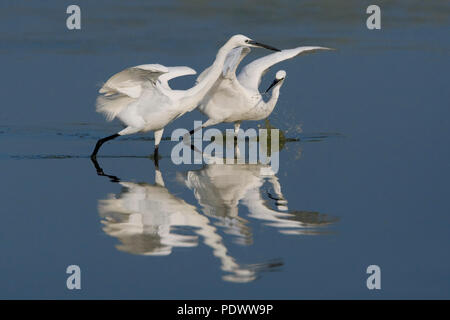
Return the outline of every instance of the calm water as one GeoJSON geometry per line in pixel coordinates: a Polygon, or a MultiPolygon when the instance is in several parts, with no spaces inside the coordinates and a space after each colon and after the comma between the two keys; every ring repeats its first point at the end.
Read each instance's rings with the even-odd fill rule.
{"type": "MultiPolygon", "coordinates": [[[[3,1],[0,6],[0,42],[2,107],[0,113],[1,219],[0,230],[0,298],[206,298],[291,299],[314,298],[450,298],[450,207],[448,198],[450,117],[448,88],[450,7],[447,1],[381,1],[382,30],[370,32],[365,25],[365,10],[370,3],[363,1],[327,1],[229,1],[213,4],[203,1],[78,1],[82,11],[82,31],[68,31],[65,27],[67,1],[3,1]],[[271,125],[282,130],[288,141],[279,153],[281,169],[274,175],[263,166],[174,165],[169,156],[175,142],[163,141],[160,150],[162,157],[157,171],[150,156],[153,151],[153,135],[135,135],[105,144],[97,163],[108,176],[99,176],[88,156],[98,138],[115,133],[121,125],[107,122],[93,110],[98,86],[112,74],[128,66],[156,62],[167,65],[189,65],[199,72],[211,64],[218,47],[236,32],[281,48],[309,45],[329,46],[339,50],[302,56],[275,66],[265,77],[261,87],[266,87],[280,68],[288,72],[277,107],[269,119],[271,125]],[[82,290],[73,292],[66,288],[66,266],[78,264],[82,272],[82,290]],[[373,264],[381,267],[382,290],[369,291],[366,286],[366,267],[373,264]]],[[[206,119],[196,110],[166,127],[165,138],[176,128],[192,128],[194,120],[206,119]]],[[[190,88],[195,78],[187,77],[173,81],[175,88],[190,88]]],[[[261,49],[254,49],[243,63],[268,53],[261,49]]],[[[243,128],[265,126],[264,121],[243,123],[243,128]]],[[[223,130],[231,125],[218,125],[223,130]]]]}

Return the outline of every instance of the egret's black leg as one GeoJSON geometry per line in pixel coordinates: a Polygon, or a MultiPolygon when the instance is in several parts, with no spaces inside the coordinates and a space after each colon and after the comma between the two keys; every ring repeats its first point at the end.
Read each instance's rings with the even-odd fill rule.
{"type": "Polygon", "coordinates": [[[155,168],[159,170],[159,153],[158,155],[159,150],[159,146],[156,146],[154,152],[154,158],[155,168]]]}
{"type": "Polygon", "coordinates": [[[196,132],[199,130],[200,130],[204,127],[202,126],[200,126],[196,128],[190,131],[189,130],[189,135],[191,135],[191,136],[196,132]]]}
{"type": "Polygon", "coordinates": [[[97,174],[97,175],[101,176],[105,176],[109,178],[113,182],[120,182],[120,180],[117,176],[105,174],[103,170],[98,163],[95,157],[91,157],[91,160],[96,170],[97,174]]]}
{"type": "Polygon", "coordinates": [[[195,146],[193,145],[195,144],[190,144],[190,147],[192,151],[197,152],[201,154],[202,154],[202,151],[200,150],[195,146]]]}
{"type": "Polygon", "coordinates": [[[91,153],[91,158],[95,159],[98,152],[103,143],[107,142],[108,141],[116,138],[121,135],[119,135],[120,134],[116,134],[118,133],[112,135],[98,140],[96,144],[95,148],[92,154],[91,153]]]}
{"type": "Polygon", "coordinates": [[[193,134],[197,131],[201,129],[203,127],[199,126],[201,127],[198,127],[190,131],[183,136],[183,142],[187,144],[187,139],[190,138],[190,142],[193,143],[191,142],[192,140],[193,134]]]}

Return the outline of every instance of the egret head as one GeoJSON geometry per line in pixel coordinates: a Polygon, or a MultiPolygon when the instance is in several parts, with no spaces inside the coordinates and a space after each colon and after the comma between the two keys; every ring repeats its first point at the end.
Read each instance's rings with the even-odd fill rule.
{"type": "Polygon", "coordinates": [[[284,80],[286,77],[286,71],[282,70],[280,70],[276,73],[274,81],[272,83],[265,92],[266,93],[271,89],[277,85],[281,86],[283,84],[284,80]]]}
{"type": "Polygon", "coordinates": [[[241,46],[250,47],[260,47],[275,51],[280,51],[280,50],[271,46],[261,43],[255,41],[243,35],[238,34],[240,35],[235,35],[229,40],[237,47],[241,46]]]}

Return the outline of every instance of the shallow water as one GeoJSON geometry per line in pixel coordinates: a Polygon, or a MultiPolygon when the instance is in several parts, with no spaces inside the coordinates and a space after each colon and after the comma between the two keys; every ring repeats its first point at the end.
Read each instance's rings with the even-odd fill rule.
{"type": "MultiPolygon", "coordinates": [[[[448,192],[449,170],[449,93],[445,70],[449,69],[449,3],[444,1],[418,1],[382,2],[382,30],[367,31],[365,9],[370,2],[302,1],[263,1],[207,3],[202,1],[111,1],[79,2],[82,12],[82,31],[72,31],[65,29],[65,4],[55,1],[38,2],[6,1],[0,5],[0,40],[2,104],[0,115],[0,165],[2,169],[0,243],[0,298],[192,298],[279,299],[322,298],[450,298],[449,211],[448,192]],[[153,135],[135,135],[111,141],[103,147],[96,165],[88,157],[97,139],[118,131],[120,123],[108,123],[93,110],[98,86],[113,73],[131,65],[158,62],[167,65],[188,65],[200,72],[211,63],[217,48],[236,32],[281,48],[315,44],[338,49],[334,52],[322,52],[299,57],[275,66],[264,78],[261,87],[266,87],[280,68],[288,72],[277,107],[268,120],[288,138],[279,153],[280,165],[277,174],[260,165],[174,165],[171,159],[170,133],[177,128],[192,128],[194,120],[205,119],[197,110],[168,125],[160,150],[159,171],[153,163],[153,135]],[[66,268],[73,263],[82,269],[82,290],[66,289],[66,268]],[[373,263],[381,268],[382,290],[368,290],[366,268],[373,263]]],[[[173,81],[176,88],[187,88],[194,82],[192,76],[173,81]]],[[[263,121],[243,123],[243,128],[265,127],[263,121]]],[[[267,53],[254,49],[243,63],[267,53]]],[[[231,125],[218,125],[223,131],[231,125]]]]}

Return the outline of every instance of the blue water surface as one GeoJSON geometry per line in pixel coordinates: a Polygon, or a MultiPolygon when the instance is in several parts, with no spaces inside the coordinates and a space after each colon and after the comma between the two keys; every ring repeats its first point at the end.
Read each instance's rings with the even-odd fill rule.
{"type": "MultiPolygon", "coordinates": [[[[0,229],[0,299],[13,299],[387,299],[450,298],[450,238],[449,169],[450,115],[448,91],[450,7],[447,1],[378,1],[382,11],[382,30],[368,30],[366,25],[368,1],[185,1],[77,1],[82,13],[82,29],[71,31],[66,28],[66,8],[72,1],[15,1],[0,3],[0,46],[2,107],[0,113],[1,218],[0,229]],[[200,72],[211,64],[219,47],[232,35],[239,33],[283,49],[306,45],[327,46],[338,50],[305,55],[276,65],[263,78],[261,90],[269,85],[278,69],[288,71],[276,109],[269,118],[270,125],[281,130],[287,139],[280,151],[280,169],[274,176],[254,165],[225,168],[212,165],[174,165],[170,156],[175,143],[167,140],[176,128],[192,128],[194,120],[206,120],[201,113],[195,110],[167,126],[162,140],[158,172],[151,157],[154,145],[151,133],[121,138],[104,145],[97,160],[105,174],[116,176],[121,184],[99,175],[89,157],[96,140],[121,130],[118,122],[107,123],[95,110],[95,98],[100,85],[113,74],[129,66],[150,63],[190,66],[200,72]],[[66,267],[73,264],[81,267],[81,290],[66,289],[66,267]],[[381,290],[367,290],[367,266],[378,265],[381,269],[381,290]],[[218,187],[226,181],[229,194],[218,187]]],[[[173,87],[183,89],[193,86],[196,77],[189,76],[172,81],[173,87]]],[[[242,64],[269,53],[262,49],[253,49],[242,64]]],[[[243,129],[268,126],[265,121],[243,123],[243,129]]],[[[220,124],[219,129],[231,128],[231,124],[220,124]]]]}

